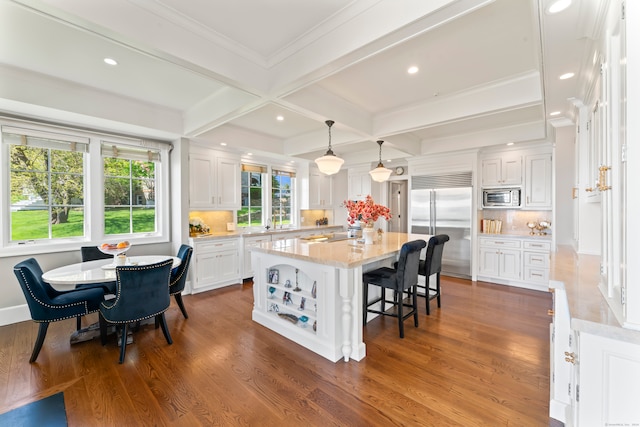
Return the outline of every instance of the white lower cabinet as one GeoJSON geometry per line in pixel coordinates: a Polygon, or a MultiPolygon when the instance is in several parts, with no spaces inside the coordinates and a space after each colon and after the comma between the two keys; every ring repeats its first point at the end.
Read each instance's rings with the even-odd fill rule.
{"type": "Polygon", "coordinates": [[[253,246],[259,245],[264,242],[269,242],[272,240],[272,236],[269,233],[264,235],[250,236],[243,236],[243,267],[242,278],[245,279],[253,277],[255,273],[252,265],[251,248],[253,246]]]}
{"type": "Polygon", "coordinates": [[[610,328],[585,324],[585,322],[572,323],[564,287],[561,282],[550,281],[550,286],[554,296],[553,320],[551,331],[550,417],[563,422],[565,426],[631,426],[640,424],[640,406],[637,401],[640,394],[640,342],[631,338],[634,331],[625,332],[622,328],[610,328]]]}
{"type": "Polygon", "coordinates": [[[549,268],[550,242],[536,239],[521,237],[511,237],[505,238],[493,236],[480,236],[479,241],[479,252],[478,275],[480,280],[494,281],[498,283],[541,290],[547,290],[549,277],[549,268]]]}
{"type": "Polygon", "coordinates": [[[192,243],[194,250],[193,258],[194,262],[194,277],[192,289],[192,293],[195,293],[218,288],[229,285],[241,282],[240,265],[240,246],[238,237],[224,239],[215,239],[192,243]]]}

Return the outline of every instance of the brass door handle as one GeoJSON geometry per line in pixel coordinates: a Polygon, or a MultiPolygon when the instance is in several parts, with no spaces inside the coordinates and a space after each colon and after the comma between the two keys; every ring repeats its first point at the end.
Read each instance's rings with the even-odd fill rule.
{"type": "Polygon", "coordinates": [[[575,364],[575,353],[573,352],[566,352],[565,350],[564,354],[566,357],[565,356],[565,361],[570,363],[575,364]]]}

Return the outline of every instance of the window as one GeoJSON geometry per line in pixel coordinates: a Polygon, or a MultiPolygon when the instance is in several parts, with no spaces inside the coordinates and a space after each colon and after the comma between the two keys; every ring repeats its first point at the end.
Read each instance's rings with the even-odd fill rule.
{"type": "Polygon", "coordinates": [[[167,242],[169,234],[169,176],[167,167],[171,145],[165,142],[144,140],[94,133],[90,131],[40,124],[0,117],[1,141],[0,160],[4,166],[0,178],[0,212],[0,255],[32,254],[75,249],[82,245],[102,243],[124,238],[135,243],[167,242]]]}
{"type": "Polygon", "coordinates": [[[112,143],[102,142],[104,182],[104,235],[147,233],[155,233],[157,229],[155,204],[156,198],[156,162],[160,157],[158,151],[120,145],[112,143]]]}
{"type": "Polygon", "coordinates": [[[88,139],[71,136],[3,126],[2,131],[3,142],[7,145],[9,161],[10,214],[9,242],[17,242],[58,239],[81,238],[85,233],[84,196],[85,192],[85,157],[88,147],[88,139]]]}
{"type": "Polygon", "coordinates": [[[239,227],[263,226],[263,178],[267,171],[266,166],[242,164],[241,173],[241,209],[237,211],[237,223],[239,227]]]}
{"type": "Polygon", "coordinates": [[[273,169],[272,172],[272,200],[271,213],[273,220],[273,225],[292,224],[293,200],[295,178],[295,173],[273,169]]]}

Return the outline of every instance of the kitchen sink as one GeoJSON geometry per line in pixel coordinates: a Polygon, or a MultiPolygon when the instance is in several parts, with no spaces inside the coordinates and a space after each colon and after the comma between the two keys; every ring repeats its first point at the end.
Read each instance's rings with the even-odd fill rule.
{"type": "Polygon", "coordinates": [[[310,235],[312,236],[302,237],[301,240],[312,242],[326,242],[326,243],[345,240],[349,238],[346,233],[329,233],[331,234],[310,235]]]}

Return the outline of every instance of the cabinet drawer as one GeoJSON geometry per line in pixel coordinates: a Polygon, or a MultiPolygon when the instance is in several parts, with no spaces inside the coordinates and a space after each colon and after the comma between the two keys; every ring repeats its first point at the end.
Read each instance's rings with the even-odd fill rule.
{"type": "Polygon", "coordinates": [[[530,267],[525,267],[524,272],[524,280],[528,282],[541,283],[548,283],[549,279],[549,269],[530,267]]]}
{"type": "Polygon", "coordinates": [[[551,243],[549,242],[540,242],[528,241],[524,241],[524,249],[539,250],[550,251],[551,243]]]}
{"type": "Polygon", "coordinates": [[[546,253],[534,252],[530,252],[524,251],[524,259],[525,267],[529,266],[537,268],[548,269],[549,267],[549,255],[546,253]]]}
{"type": "Polygon", "coordinates": [[[519,249],[521,246],[521,240],[501,239],[496,239],[480,238],[479,242],[480,246],[489,247],[508,248],[515,249],[519,249]]]}
{"type": "Polygon", "coordinates": [[[217,240],[210,242],[198,244],[194,250],[199,253],[230,250],[237,249],[238,247],[238,239],[228,239],[226,240],[217,240]]]}

